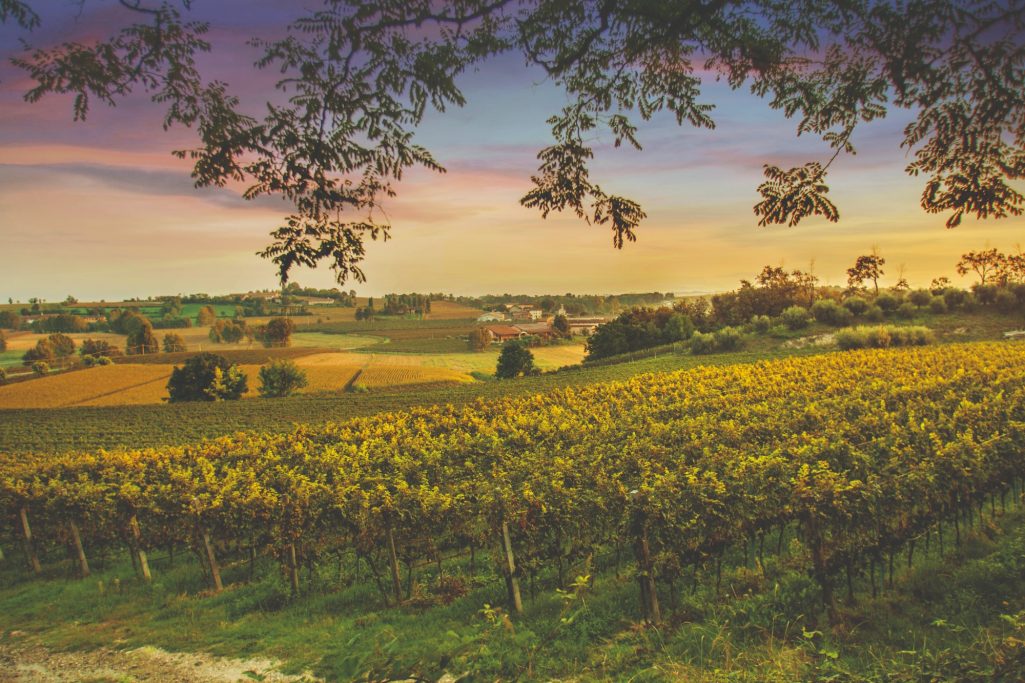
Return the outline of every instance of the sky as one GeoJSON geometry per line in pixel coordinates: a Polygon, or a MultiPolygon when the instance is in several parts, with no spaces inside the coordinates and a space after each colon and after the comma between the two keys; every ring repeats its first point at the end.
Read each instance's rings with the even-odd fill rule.
{"type": "MultiPolygon", "coordinates": [[[[845,284],[845,269],[875,246],[887,260],[885,283],[895,282],[901,269],[913,286],[926,286],[939,275],[968,286],[953,270],[960,253],[989,246],[1011,252],[1022,239],[1025,217],[981,222],[968,218],[958,230],[944,229],[945,216],[925,214],[919,205],[923,182],[903,173],[910,157],[898,146],[910,113],[898,111],[856,133],[857,156],[839,158],[830,171],[831,198],[840,210],[840,223],[808,218],[796,227],[760,228],[752,211],[765,162],[786,167],[831,156],[820,140],[794,136],[795,124],[751,95],[712,81],[704,84],[704,100],[715,105],[715,131],[680,127],[667,115],[641,125],[642,151],[613,147],[611,136],[598,137],[592,176],[606,191],[636,199],[649,216],[637,230],[638,241],[615,251],[609,231],[568,216],[540,214],[519,204],[537,167],[536,153],[551,140],[545,120],[565,103],[565,94],[517,57],[503,57],[459,78],[468,105],[427,117],[416,136],[448,170],[444,175],[418,169],[408,173],[385,208],[392,222],[392,239],[370,244],[363,266],[368,282],[344,284],[362,295],[379,296],[387,292],[528,293],[710,292],[731,289],[769,265],[813,270],[825,284],[845,284]]],[[[277,287],[275,264],[256,256],[289,209],[274,198],[247,203],[232,189],[193,189],[188,162],[172,158],[170,151],[194,144],[189,129],[161,130],[161,110],[140,93],[112,108],[97,103],[85,122],[72,122],[70,97],[49,96],[31,105],[22,100],[31,82],[8,62],[25,32],[0,26],[0,298],[61,300],[69,294],[85,301],[195,292],[222,293],[277,287]]],[[[258,53],[246,45],[247,37],[276,35],[292,16],[288,4],[263,0],[196,1],[193,15],[211,22],[215,51],[201,63],[205,76],[222,80],[248,104],[258,105],[267,96],[275,75],[251,69],[258,53]]],[[[26,37],[37,47],[99,35],[123,15],[112,0],[49,0],[41,3],[44,26],[26,37]]],[[[307,286],[334,287],[333,274],[326,268],[295,271],[293,279],[307,286]]]]}

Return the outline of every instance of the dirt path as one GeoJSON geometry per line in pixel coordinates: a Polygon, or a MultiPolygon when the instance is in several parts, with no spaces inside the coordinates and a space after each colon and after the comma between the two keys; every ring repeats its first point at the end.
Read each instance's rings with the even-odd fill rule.
{"type": "Polygon", "coordinates": [[[89,681],[96,683],[109,681],[113,683],[145,682],[162,683],[229,683],[259,681],[270,683],[292,683],[322,680],[311,676],[289,676],[276,671],[277,662],[261,659],[229,659],[194,653],[174,653],[151,647],[126,650],[101,649],[90,651],[51,652],[40,646],[18,641],[21,639],[0,636],[0,683],[56,683],[89,681]]]}

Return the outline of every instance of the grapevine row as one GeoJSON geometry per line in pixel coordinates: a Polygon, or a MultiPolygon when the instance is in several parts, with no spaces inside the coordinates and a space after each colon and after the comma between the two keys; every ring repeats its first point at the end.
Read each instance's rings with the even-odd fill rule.
{"type": "Polygon", "coordinates": [[[344,550],[365,561],[386,600],[403,601],[400,565],[440,559],[444,553],[492,549],[504,573],[511,610],[520,610],[519,577],[547,566],[560,574],[627,542],[633,550],[643,613],[651,622],[660,620],[659,591],[700,567],[719,567],[726,551],[787,528],[796,530],[827,607],[833,605],[836,577],[858,573],[946,522],[956,524],[990,497],[1002,495],[1022,477],[1025,457],[1025,348],[1006,343],[857,352],[654,375],[536,396],[390,413],[282,434],[243,433],[188,447],[7,458],[0,462],[0,503],[33,571],[41,571],[37,547],[42,541],[72,547],[82,575],[89,573],[88,556],[97,549],[127,546],[142,578],[150,578],[147,551],[191,547],[217,591],[222,588],[218,556],[231,546],[276,556],[296,592],[301,590],[300,569],[344,550]]]}

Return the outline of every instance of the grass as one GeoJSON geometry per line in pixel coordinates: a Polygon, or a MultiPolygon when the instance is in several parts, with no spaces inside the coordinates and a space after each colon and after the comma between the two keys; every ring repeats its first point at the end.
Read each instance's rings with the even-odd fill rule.
{"type": "Polygon", "coordinates": [[[660,629],[640,625],[635,583],[626,560],[618,564],[611,555],[599,555],[588,580],[558,593],[551,574],[524,579],[525,615],[510,620],[501,607],[504,590],[495,559],[479,554],[475,578],[469,578],[466,556],[446,558],[444,570],[449,582],[459,579],[467,592],[450,602],[438,599],[438,575],[433,565],[418,567],[412,583],[415,600],[400,608],[385,607],[364,566],[358,569],[350,555],[324,558],[314,573],[303,572],[303,595],[293,599],[275,563],[261,557],[251,583],[246,562],[224,550],[226,591],[211,596],[194,557],[180,550],[172,565],[167,551],[151,553],[154,583],[140,584],[125,553],[93,558],[94,575],[89,580],[74,580],[64,548],[54,545],[44,558],[45,576],[30,580],[19,562],[6,562],[0,569],[0,605],[6,629],[52,649],[154,646],[234,657],[263,656],[281,659],[290,672],[308,668],[329,680],[396,680],[412,676],[435,681],[444,671],[476,680],[719,681],[791,683],[795,681],[1019,681],[1020,667],[999,678],[991,668],[1009,660],[1025,663],[1025,513],[1013,509],[990,519],[945,556],[920,546],[910,569],[900,557],[894,585],[872,599],[863,576],[856,581],[857,601],[842,605],[837,621],[827,624],[813,580],[787,563],[799,544],[777,556],[771,550],[761,566],[751,565],[738,551],[728,555],[719,594],[707,570],[696,583],[661,589],[666,621],[660,629]]]}

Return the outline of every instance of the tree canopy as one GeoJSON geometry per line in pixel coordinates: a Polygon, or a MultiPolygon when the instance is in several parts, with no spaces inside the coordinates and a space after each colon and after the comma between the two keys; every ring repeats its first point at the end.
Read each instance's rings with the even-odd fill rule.
{"type": "Polygon", "coordinates": [[[27,50],[13,61],[32,82],[25,98],[32,103],[49,94],[71,94],[73,119],[85,119],[94,100],[112,105],[140,88],[164,109],[164,127],[183,125],[196,129],[197,145],[174,153],[191,161],[197,187],[243,184],[245,198],[279,195],[292,207],[261,255],[273,260],[284,283],[295,265],[331,264],[338,281],[366,279],[360,267],[367,239],[387,238],[391,226],[382,208],[407,169],[420,166],[443,173],[443,165],[413,137],[426,112],[465,104],[456,78],[498,54],[517,53],[567,93],[567,104],[549,119],[553,141],[538,153],[539,166],[521,202],[545,215],[565,211],[610,230],[615,248],[635,240],[645,212],[637,202],[603,186],[589,173],[597,134],[604,131],[619,145],[643,146],[639,124],[666,110],[682,125],[714,129],[713,107],[702,99],[702,79],[720,78],[736,89],[746,88],[795,121],[797,134],[817,135],[830,146],[830,156],[787,169],[768,164],[755,211],[761,225],[795,224],[812,215],[836,222],[840,212],[828,197],[827,171],[839,156],[854,153],[854,130],[899,108],[915,113],[899,143],[910,155],[907,173],[925,178],[921,204],[926,212],[947,214],[947,227],[957,226],[965,215],[1000,218],[1022,213],[1023,196],[1010,183],[1025,176],[1025,2],[1018,0],[847,0],[776,2],[772,0],[328,0],[299,9],[283,36],[252,41],[263,53],[254,66],[282,74],[262,113],[245,109],[226,83],[204,79],[196,58],[215,48],[209,24],[187,19],[193,1],[120,0],[122,24],[92,42],[29,47],[40,17],[29,0],[0,0],[0,21],[22,27],[27,50]]]}

